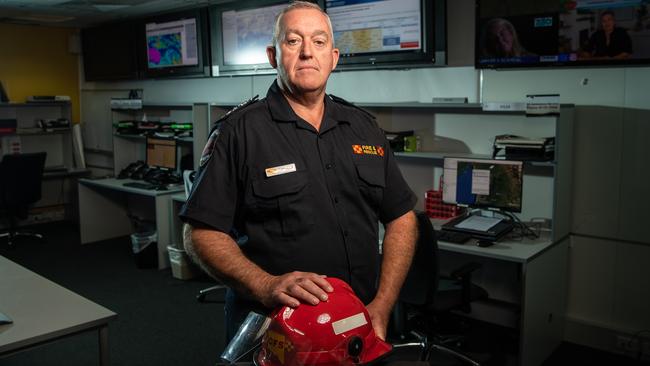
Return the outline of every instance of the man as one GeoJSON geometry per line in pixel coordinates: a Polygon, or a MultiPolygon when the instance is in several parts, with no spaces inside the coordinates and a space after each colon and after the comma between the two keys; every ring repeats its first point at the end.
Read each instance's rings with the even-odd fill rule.
{"type": "Polygon", "coordinates": [[[301,303],[314,304],[327,300],[327,293],[333,291],[325,276],[337,277],[349,283],[367,307],[376,333],[384,339],[390,313],[410,265],[416,236],[416,222],[412,209],[416,199],[402,178],[383,134],[369,114],[339,99],[325,94],[327,80],[338,61],[339,51],[334,48],[332,27],[326,14],[315,4],[295,1],[280,13],[275,24],[272,45],[266,48],[270,63],[277,71],[277,79],[270,88],[266,98],[238,108],[222,119],[220,128],[211,134],[193,190],[180,215],[186,222],[186,248],[209,273],[225,282],[234,291],[229,291],[226,302],[227,339],[232,336],[249,311],[261,305],[268,309],[283,305],[295,307],[301,303]],[[380,276],[377,230],[378,219],[386,225],[380,276]],[[247,240],[237,245],[234,231],[247,236],[247,240]]]}
{"type": "Polygon", "coordinates": [[[581,55],[583,58],[596,59],[628,59],[632,54],[632,42],[628,34],[626,29],[622,28],[616,26],[616,22],[614,14],[611,10],[607,10],[601,13],[600,21],[601,28],[592,34],[581,55]]]}

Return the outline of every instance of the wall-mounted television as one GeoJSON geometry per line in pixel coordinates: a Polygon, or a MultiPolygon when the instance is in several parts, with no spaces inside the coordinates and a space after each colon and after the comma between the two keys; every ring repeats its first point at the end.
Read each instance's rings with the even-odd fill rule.
{"type": "Polygon", "coordinates": [[[95,81],[129,79],[136,79],[139,75],[136,38],[137,31],[135,22],[121,22],[82,29],[81,33],[84,74],[86,81],[95,81]]]}
{"type": "Polygon", "coordinates": [[[364,69],[442,66],[446,64],[446,0],[326,0],[326,10],[333,24],[335,43],[341,54],[338,69],[364,69]]]}
{"type": "Polygon", "coordinates": [[[208,27],[207,8],[201,8],[159,15],[144,20],[141,27],[142,31],[140,46],[142,65],[144,76],[149,78],[166,77],[210,76],[209,34],[208,27]]]}
{"type": "MultiPolygon", "coordinates": [[[[275,71],[268,62],[266,47],[271,44],[273,28],[276,16],[281,10],[289,4],[288,0],[250,0],[246,1],[235,1],[210,7],[210,21],[212,41],[212,76],[266,73],[274,73],[275,71]]],[[[314,1],[322,7],[322,0],[314,1]]]]}
{"type": "Polygon", "coordinates": [[[568,0],[544,1],[524,0],[505,4],[502,0],[476,0],[476,11],[475,64],[477,68],[498,68],[560,66],[592,66],[650,64],[650,3],[646,0],[635,1],[627,0],[568,0]]]}

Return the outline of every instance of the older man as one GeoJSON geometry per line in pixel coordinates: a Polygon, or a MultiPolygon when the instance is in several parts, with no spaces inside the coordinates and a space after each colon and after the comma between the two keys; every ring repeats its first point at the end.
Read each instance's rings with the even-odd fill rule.
{"type": "Polygon", "coordinates": [[[367,307],[376,333],[384,339],[391,309],[395,302],[411,261],[416,234],[415,216],[412,211],[416,198],[403,179],[383,134],[370,114],[324,92],[328,78],[338,62],[339,52],[334,46],[332,27],[327,15],[315,4],[299,1],[291,4],[279,14],[275,25],[272,44],[267,49],[269,61],[277,71],[277,78],[264,99],[250,102],[225,116],[207,144],[194,188],[181,214],[186,223],[186,248],[213,275],[230,286],[226,307],[227,334],[229,339],[250,309],[286,305],[295,307],[302,303],[315,304],[326,300],[332,289],[326,277],[337,277],[349,283],[367,307]],[[381,258],[378,249],[378,221],[384,222],[386,229],[381,258]],[[238,244],[234,233],[245,234],[248,239],[238,244]]]}

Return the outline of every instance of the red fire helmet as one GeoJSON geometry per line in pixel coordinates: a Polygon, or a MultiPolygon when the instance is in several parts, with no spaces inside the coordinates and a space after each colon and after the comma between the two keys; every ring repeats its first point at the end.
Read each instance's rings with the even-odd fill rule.
{"type": "Polygon", "coordinates": [[[333,288],[333,292],[328,294],[328,301],[322,301],[317,305],[301,304],[295,308],[284,306],[276,310],[272,315],[271,323],[263,338],[262,345],[255,359],[258,366],[329,366],[366,364],[391,351],[392,346],[378,338],[373,330],[368,312],[362,302],[358,299],[349,285],[343,281],[336,278],[326,278],[333,288]]]}

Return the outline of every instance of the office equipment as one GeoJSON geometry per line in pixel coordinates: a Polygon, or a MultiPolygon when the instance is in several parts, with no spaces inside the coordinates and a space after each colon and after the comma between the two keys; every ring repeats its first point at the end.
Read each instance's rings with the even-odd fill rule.
{"type": "Polygon", "coordinates": [[[141,26],[144,37],[139,44],[143,76],[150,78],[184,76],[210,76],[207,8],[198,8],[189,10],[164,14],[146,19],[141,26]]]}
{"type": "Polygon", "coordinates": [[[138,45],[136,22],[132,21],[126,21],[81,29],[82,52],[84,75],[86,81],[118,80],[123,79],[135,79],[139,77],[139,67],[137,51],[138,45]]]}
{"type": "MultiPolygon", "coordinates": [[[[214,5],[209,8],[211,32],[215,36],[211,38],[212,62],[212,76],[241,74],[272,73],[276,72],[269,63],[266,53],[266,46],[270,44],[273,31],[275,18],[280,11],[289,3],[284,0],[262,0],[260,1],[240,1],[214,5]]],[[[319,4],[323,6],[323,0],[319,0],[319,4]]]]}
{"type": "Polygon", "coordinates": [[[451,277],[447,278],[440,275],[440,267],[438,246],[433,227],[428,217],[422,213],[418,213],[416,217],[419,236],[413,261],[399,295],[398,300],[393,312],[394,333],[401,338],[410,338],[412,334],[423,335],[417,340],[426,339],[427,345],[433,352],[438,351],[472,365],[479,365],[476,361],[454,349],[449,348],[463,340],[461,335],[439,335],[433,322],[435,317],[455,309],[470,312],[472,302],[487,297],[487,292],[482,288],[473,284],[471,280],[471,273],[481,267],[476,263],[469,263],[455,270],[451,277]]]}
{"type": "Polygon", "coordinates": [[[446,64],[446,2],[438,0],[382,0],[384,1],[360,2],[326,1],[325,9],[332,22],[336,47],[340,49],[339,70],[442,66],[446,64]]]}
{"type": "Polygon", "coordinates": [[[523,191],[523,162],[515,161],[444,157],[443,201],[450,203],[455,203],[472,207],[500,209],[515,212],[521,212],[523,191]]]}
{"type": "Polygon", "coordinates": [[[15,237],[33,237],[38,239],[42,239],[41,235],[36,233],[24,231],[18,231],[17,227],[18,219],[23,219],[27,218],[29,209],[32,205],[41,199],[41,189],[44,167],[47,153],[43,152],[38,153],[31,153],[12,155],[5,155],[0,164],[0,207],[5,213],[9,222],[8,232],[0,234],[0,237],[8,237],[8,245],[12,245],[15,237]]]}
{"type": "Polygon", "coordinates": [[[604,3],[596,1],[585,1],[558,3],[551,2],[542,4],[532,0],[520,1],[516,9],[500,7],[500,0],[476,0],[475,64],[476,68],[497,68],[571,66],[582,67],[590,65],[607,66],[650,64],[650,39],[646,35],[650,22],[646,14],[650,11],[650,5],[644,2],[617,0],[604,3]],[[605,43],[603,20],[606,16],[610,19],[604,21],[614,27],[614,41],[611,47],[601,48],[600,42],[605,43]]]}
{"type": "Polygon", "coordinates": [[[494,140],[492,158],[497,159],[529,161],[542,161],[553,160],[555,151],[555,138],[551,137],[535,138],[507,134],[503,135],[497,135],[494,140]]]}
{"type": "Polygon", "coordinates": [[[0,309],[13,319],[14,323],[9,326],[0,326],[0,358],[7,356],[84,332],[97,331],[99,342],[99,365],[104,366],[109,366],[108,323],[118,317],[115,313],[78,295],[31,271],[5,258],[0,256],[0,295],[0,309]]]}
{"type": "Polygon", "coordinates": [[[175,170],[177,165],[176,141],[169,139],[160,139],[148,137],[146,141],[147,148],[146,151],[146,163],[149,167],[153,167],[162,169],[175,170]]]}

